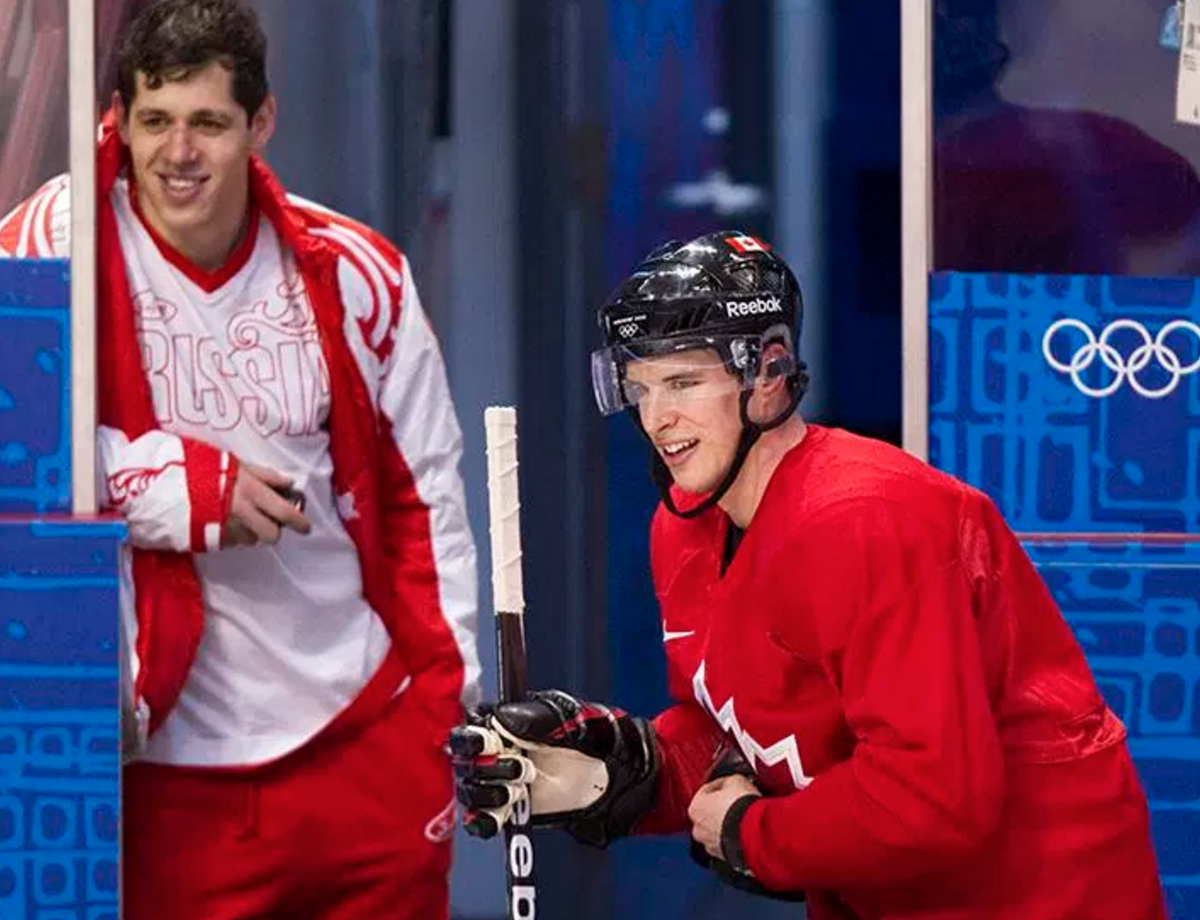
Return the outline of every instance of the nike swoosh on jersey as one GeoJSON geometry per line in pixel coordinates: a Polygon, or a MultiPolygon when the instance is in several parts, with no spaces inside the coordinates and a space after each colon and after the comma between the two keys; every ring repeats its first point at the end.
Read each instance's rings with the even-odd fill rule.
{"type": "Polygon", "coordinates": [[[688,631],[669,631],[664,628],[663,635],[663,641],[666,642],[692,636],[695,632],[694,630],[688,631]]]}

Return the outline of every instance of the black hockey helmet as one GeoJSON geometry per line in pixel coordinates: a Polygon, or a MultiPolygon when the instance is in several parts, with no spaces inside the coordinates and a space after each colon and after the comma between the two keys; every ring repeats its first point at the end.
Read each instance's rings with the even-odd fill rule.
{"type": "Polygon", "coordinates": [[[685,512],[678,511],[670,495],[671,475],[655,451],[653,458],[653,473],[667,508],[686,517],[694,516],[716,503],[734,482],[754,441],[765,431],[781,424],[792,415],[808,383],[797,352],[802,320],[802,299],[799,285],[787,264],[763,241],[739,231],[719,231],[682,243],[674,240],[652,251],[601,307],[597,315],[607,343],[592,354],[592,380],[597,403],[603,415],[626,409],[641,426],[637,405],[638,394],[626,382],[625,369],[630,361],[699,349],[713,349],[741,384],[742,438],[734,460],[721,485],[705,501],[685,512]],[[786,376],[792,397],[790,405],[775,418],[764,422],[753,422],[748,415],[749,395],[758,376],[786,376]],[[773,343],[782,344],[785,354],[762,367],[764,348],[773,343]]]}

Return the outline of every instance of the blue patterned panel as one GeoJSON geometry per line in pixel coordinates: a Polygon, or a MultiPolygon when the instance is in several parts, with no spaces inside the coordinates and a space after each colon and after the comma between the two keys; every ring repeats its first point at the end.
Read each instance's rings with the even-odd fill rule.
{"type": "Polygon", "coordinates": [[[42,512],[70,509],[70,459],[69,265],[64,260],[0,260],[0,512],[42,512]]]}
{"type": "Polygon", "coordinates": [[[1082,645],[1106,699],[1128,728],[1129,742],[1150,801],[1157,854],[1174,917],[1200,917],[1200,542],[1165,545],[1114,542],[1106,545],[1065,542],[1026,542],[1026,547],[1082,645]]]}
{"type": "Polygon", "coordinates": [[[117,920],[119,775],[118,547],[125,531],[121,524],[73,522],[45,523],[0,519],[0,920],[117,920]]]}
{"type": "Polygon", "coordinates": [[[991,494],[1014,529],[1027,532],[1200,532],[1200,286],[1194,280],[1155,280],[1124,277],[938,274],[930,282],[930,462],[991,494]]]}

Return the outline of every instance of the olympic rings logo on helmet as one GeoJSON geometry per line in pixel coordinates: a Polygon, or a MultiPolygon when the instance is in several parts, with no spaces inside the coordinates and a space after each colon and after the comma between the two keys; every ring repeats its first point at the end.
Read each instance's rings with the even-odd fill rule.
{"type": "Polygon", "coordinates": [[[1200,370],[1200,326],[1188,320],[1176,320],[1166,323],[1153,338],[1143,323],[1129,319],[1119,319],[1112,322],[1097,336],[1084,322],[1073,318],[1063,318],[1047,327],[1042,342],[1043,354],[1048,364],[1056,371],[1069,375],[1076,388],[1087,397],[1102,398],[1113,395],[1126,380],[1133,391],[1144,397],[1154,399],[1166,397],[1176,390],[1183,378],[1200,370]],[[1074,329],[1082,333],[1084,340],[1067,362],[1054,356],[1052,345],[1055,336],[1064,329],[1074,329]],[[1165,342],[1169,335],[1181,331],[1190,333],[1197,343],[1197,358],[1185,365],[1182,357],[1165,342]],[[1113,379],[1102,386],[1093,386],[1084,381],[1083,374],[1097,359],[1114,374],[1113,379]],[[1141,338],[1141,342],[1126,357],[1111,342],[1112,336],[1123,330],[1129,330],[1141,338]],[[1152,360],[1170,377],[1166,383],[1158,387],[1146,386],[1137,375],[1148,368],[1152,360]]]}

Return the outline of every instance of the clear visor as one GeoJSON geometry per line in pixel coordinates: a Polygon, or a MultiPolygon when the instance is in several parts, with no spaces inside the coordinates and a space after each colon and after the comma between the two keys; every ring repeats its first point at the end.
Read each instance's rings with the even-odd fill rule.
{"type": "Polygon", "coordinates": [[[683,342],[642,342],[635,346],[616,345],[596,350],[591,357],[592,382],[597,404],[602,414],[608,416],[630,408],[640,409],[649,404],[664,408],[693,401],[726,397],[754,386],[759,344],[756,339],[743,336],[715,336],[683,342]]]}

